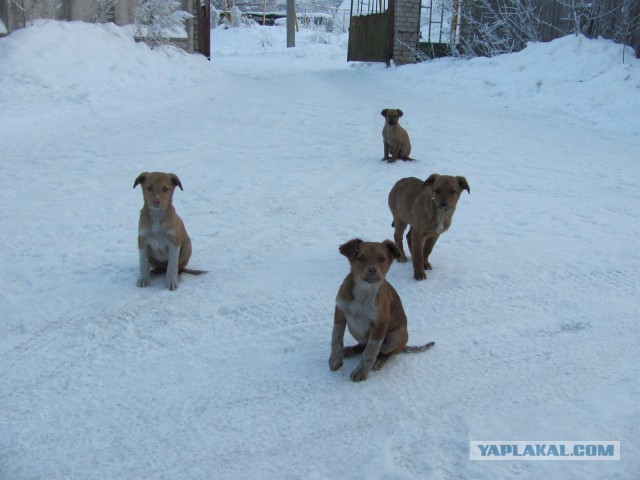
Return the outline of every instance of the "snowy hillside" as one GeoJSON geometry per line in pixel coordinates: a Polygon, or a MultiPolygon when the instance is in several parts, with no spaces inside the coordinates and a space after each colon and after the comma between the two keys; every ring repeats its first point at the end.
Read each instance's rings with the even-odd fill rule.
{"type": "Polygon", "coordinates": [[[639,343],[640,235],[640,62],[629,53],[622,64],[622,45],[571,36],[495,59],[445,60],[400,68],[346,63],[346,38],[303,29],[294,49],[286,49],[284,28],[214,29],[212,37],[213,62],[173,51],[152,51],[115,26],[46,22],[0,39],[0,172],[5,184],[0,195],[0,228],[2,276],[0,338],[0,478],[5,479],[464,479],[635,479],[640,469],[639,343]],[[461,197],[452,225],[435,246],[427,281],[413,281],[411,264],[394,264],[387,278],[401,295],[409,321],[410,343],[437,342],[428,353],[399,356],[358,385],[348,378],[358,359],[348,359],[341,371],[329,372],[328,363],[335,294],[349,267],[337,246],[354,237],[377,241],[393,237],[386,195],[398,179],[409,176],[425,178],[433,172],[466,176],[472,192],[461,197]],[[143,198],[132,182],[142,171],[172,171],[185,186],[173,199],[194,243],[190,267],[210,270],[207,276],[182,276],[178,291],[167,291],[158,277],[146,288],[137,288],[137,221],[143,198]],[[621,461],[469,461],[471,440],[620,440],[621,461]],[[416,162],[382,163],[382,108],[401,108],[416,162]]]}

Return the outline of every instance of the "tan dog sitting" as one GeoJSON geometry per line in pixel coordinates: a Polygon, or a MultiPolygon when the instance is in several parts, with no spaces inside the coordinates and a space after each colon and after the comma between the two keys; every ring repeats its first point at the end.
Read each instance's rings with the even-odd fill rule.
{"type": "Polygon", "coordinates": [[[413,177],[403,178],[395,184],[389,194],[388,201],[393,217],[392,225],[395,229],[394,240],[401,254],[400,262],[407,262],[403,247],[403,234],[407,224],[411,226],[407,236],[408,245],[411,252],[415,279],[422,280],[426,278],[425,270],[430,270],[429,256],[437,240],[442,233],[449,229],[459,196],[464,189],[470,193],[470,188],[465,178],[461,176],[452,176],[433,174],[425,181],[413,177]]]}
{"type": "Polygon", "coordinates": [[[343,358],[363,352],[361,363],[349,375],[354,382],[366,380],[371,368],[380,369],[391,356],[403,352],[414,352],[423,351],[433,346],[434,342],[418,347],[407,347],[408,336],[406,316],[399,296],[396,291],[385,279],[393,260],[400,257],[400,253],[394,243],[389,240],[382,242],[365,242],[356,238],[340,246],[340,253],[348,258],[352,269],[341,285],[336,300],[329,366],[333,372],[343,365],[343,358]],[[359,344],[344,348],[344,335],[346,327],[359,344]]]}
{"type": "Polygon", "coordinates": [[[201,270],[191,270],[185,268],[190,258],[192,251],[191,242],[182,220],[176,212],[172,204],[173,193],[177,185],[182,191],[182,185],[179,178],[174,173],[148,172],[143,172],[136,178],[133,188],[141,184],[144,200],[144,204],[140,212],[138,242],[140,262],[140,272],[137,284],[141,288],[149,285],[151,272],[150,267],[154,266],[154,273],[166,271],[165,283],[166,289],[175,290],[178,286],[178,273],[185,272],[195,274],[207,273],[201,270]]]}
{"type": "Polygon", "coordinates": [[[380,113],[385,119],[385,124],[382,131],[384,150],[384,158],[382,159],[392,163],[399,159],[406,160],[412,160],[409,157],[411,150],[411,146],[408,134],[404,128],[399,125],[399,118],[403,116],[402,110],[398,109],[385,109],[380,113]]]}

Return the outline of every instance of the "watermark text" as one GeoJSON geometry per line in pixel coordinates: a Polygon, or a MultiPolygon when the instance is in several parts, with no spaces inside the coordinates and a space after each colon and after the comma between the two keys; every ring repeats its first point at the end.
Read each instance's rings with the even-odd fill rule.
{"type": "Polygon", "coordinates": [[[470,460],[477,460],[596,460],[603,461],[610,460],[620,460],[620,441],[470,441],[470,460]]]}

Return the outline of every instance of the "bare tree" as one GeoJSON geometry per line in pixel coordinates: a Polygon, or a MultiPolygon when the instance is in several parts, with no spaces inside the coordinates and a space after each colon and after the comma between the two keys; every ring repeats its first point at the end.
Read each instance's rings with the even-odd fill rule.
{"type": "Polygon", "coordinates": [[[540,31],[541,21],[532,0],[476,0],[468,3],[467,9],[463,9],[461,16],[466,30],[471,33],[461,37],[462,53],[466,55],[491,56],[518,51],[524,48],[529,41],[540,41],[540,31]]]}
{"type": "Polygon", "coordinates": [[[9,0],[9,5],[13,5],[22,15],[22,25],[25,27],[33,24],[33,21],[38,18],[49,19],[61,19],[61,15],[63,4],[63,0],[9,0]]]}
{"type": "Polygon", "coordinates": [[[97,0],[90,18],[90,21],[94,23],[106,23],[114,20],[114,10],[118,0],[97,0]]]}
{"type": "Polygon", "coordinates": [[[37,11],[37,4],[35,0],[11,0],[12,3],[22,12],[24,21],[24,26],[31,25],[37,11]]]}
{"type": "MultiPolygon", "coordinates": [[[[640,3],[636,0],[622,0],[620,7],[620,19],[616,25],[616,30],[613,39],[619,41],[625,45],[630,45],[636,48],[636,56],[640,57],[640,3]]],[[[625,61],[625,49],[623,49],[623,64],[625,61]]]]}
{"type": "MultiPolygon", "coordinates": [[[[530,41],[548,40],[572,33],[584,35],[590,38],[604,37],[636,48],[636,55],[640,56],[640,0],[465,0],[461,14],[462,32],[458,52],[467,55],[476,55],[489,56],[521,50],[530,41]]],[[[623,62],[625,53],[623,48],[623,62]]]]}
{"type": "MultiPolygon", "coordinates": [[[[634,34],[636,41],[636,48],[640,48],[640,2],[636,0],[558,0],[559,4],[566,8],[573,27],[571,33],[582,34],[590,38],[604,37],[626,45],[634,45],[634,34]]],[[[623,63],[625,58],[625,49],[623,49],[623,63]]]]}
{"type": "Polygon", "coordinates": [[[581,34],[591,38],[597,37],[599,35],[604,35],[611,38],[612,29],[614,24],[613,20],[618,7],[605,0],[558,0],[558,3],[566,8],[568,12],[568,19],[572,27],[572,32],[567,33],[581,34]]]}

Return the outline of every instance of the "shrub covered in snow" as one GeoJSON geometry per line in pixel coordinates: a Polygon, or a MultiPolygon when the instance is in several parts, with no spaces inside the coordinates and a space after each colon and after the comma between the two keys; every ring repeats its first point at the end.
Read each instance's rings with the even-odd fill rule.
{"type": "Polygon", "coordinates": [[[134,16],[135,36],[141,39],[152,48],[167,43],[169,38],[184,27],[184,22],[193,16],[187,12],[178,9],[180,6],[180,2],[173,0],[143,0],[136,9],[134,16]]]}

